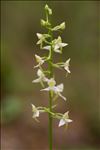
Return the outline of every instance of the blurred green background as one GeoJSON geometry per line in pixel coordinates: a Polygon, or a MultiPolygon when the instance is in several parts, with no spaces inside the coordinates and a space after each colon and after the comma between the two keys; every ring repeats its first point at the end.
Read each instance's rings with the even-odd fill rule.
{"type": "Polygon", "coordinates": [[[57,83],[64,82],[65,86],[64,93],[68,100],[67,103],[60,99],[58,100],[59,104],[56,110],[63,113],[67,110],[71,111],[70,112],[70,118],[75,121],[69,125],[69,129],[66,131],[62,128],[57,127],[58,123],[54,119],[53,130],[53,138],[54,150],[95,150],[99,150],[100,146],[100,113],[99,76],[99,22],[99,1],[2,1],[1,4],[1,82],[1,122],[2,126],[1,131],[2,131],[1,146],[2,150],[15,150],[19,149],[24,150],[48,150],[48,115],[41,115],[39,124],[32,120],[31,103],[35,104],[36,106],[43,105],[48,105],[48,97],[47,93],[43,93],[39,92],[40,88],[40,85],[32,84],[32,80],[36,78],[36,70],[33,70],[34,62],[34,54],[36,53],[42,56],[48,54],[44,51],[41,51],[36,44],[37,40],[36,33],[42,33],[46,31],[40,26],[40,19],[45,18],[44,11],[44,7],[46,3],[52,8],[53,12],[52,21],[54,25],[58,25],[60,23],[64,21],[66,22],[66,30],[62,33],[63,41],[69,44],[63,51],[63,55],[61,56],[58,54],[55,55],[55,61],[63,59],[63,62],[70,57],[71,61],[70,65],[71,75],[65,78],[65,72],[61,72],[57,69],[56,72],[57,83]]]}

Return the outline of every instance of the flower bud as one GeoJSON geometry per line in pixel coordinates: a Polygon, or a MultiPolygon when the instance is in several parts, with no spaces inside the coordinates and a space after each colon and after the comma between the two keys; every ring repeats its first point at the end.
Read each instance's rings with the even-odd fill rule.
{"type": "Polygon", "coordinates": [[[42,18],[41,21],[41,25],[44,26],[46,25],[46,20],[45,22],[42,18]]]}
{"type": "Polygon", "coordinates": [[[52,15],[52,8],[51,10],[47,4],[45,6],[45,10],[47,11],[49,15],[52,15]]]}
{"type": "Polygon", "coordinates": [[[65,28],[65,22],[64,22],[60,24],[60,29],[64,30],[65,28]]]}
{"type": "Polygon", "coordinates": [[[42,19],[41,20],[41,26],[47,27],[51,25],[49,22],[42,19]]]}
{"type": "Polygon", "coordinates": [[[61,23],[60,25],[56,26],[51,30],[53,31],[64,30],[65,28],[65,22],[61,23]]]}

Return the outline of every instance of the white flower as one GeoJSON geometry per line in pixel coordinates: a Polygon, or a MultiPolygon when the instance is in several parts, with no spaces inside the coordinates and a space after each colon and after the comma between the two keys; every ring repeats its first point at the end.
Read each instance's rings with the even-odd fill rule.
{"type": "Polygon", "coordinates": [[[64,86],[62,83],[57,86],[55,86],[55,90],[54,88],[55,94],[56,94],[60,96],[60,97],[66,101],[66,97],[65,97],[60,93],[63,92],[64,86]]]}
{"type": "Polygon", "coordinates": [[[39,69],[38,68],[37,75],[39,78],[36,79],[31,82],[33,83],[37,83],[40,82],[43,86],[43,82],[47,82],[48,80],[45,76],[43,72],[39,69]]]}
{"type": "MultiPolygon", "coordinates": [[[[52,41],[52,46],[54,51],[58,53],[62,53],[62,48],[68,45],[67,43],[62,43],[62,40],[60,36],[58,38],[52,41]]],[[[46,45],[48,46],[43,47],[43,49],[50,50],[51,48],[51,46],[46,45]]]]}
{"type": "Polygon", "coordinates": [[[35,120],[35,118],[39,117],[40,112],[39,111],[37,107],[35,105],[31,104],[32,106],[32,108],[33,116],[32,116],[35,120]]]}
{"type": "Polygon", "coordinates": [[[69,69],[69,66],[70,58],[62,65],[60,66],[64,67],[65,70],[69,73],[71,73],[69,69]]]}
{"type": "Polygon", "coordinates": [[[54,91],[54,89],[56,82],[53,78],[49,79],[48,78],[48,82],[47,80],[49,87],[46,88],[41,90],[42,91],[54,91]]]}
{"type": "Polygon", "coordinates": [[[68,113],[70,112],[67,112],[63,114],[62,118],[61,118],[58,126],[60,127],[61,126],[66,125],[67,127],[68,123],[72,122],[71,118],[70,120],[69,117],[68,113]]]}
{"type": "Polygon", "coordinates": [[[37,36],[39,40],[37,43],[37,44],[41,44],[42,43],[44,39],[43,34],[37,33],[37,36]]]}
{"type": "Polygon", "coordinates": [[[36,62],[37,60],[38,65],[37,65],[33,68],[40,67],[44,62],[43,58],[42,58],[39,56],[35,54],[36,62]]]}
{"type": "Polygon", "coordinates": [[[47,80],[49,87],[46,88],[41,90],[42,91],[52,91],[57,95],[64,99],[65,100],[67,99],[60,93],[63,92],[64,87],[62,83],[56,86],[54,85],[56,85],[56,81],[52,78],[47,80]]]}
{"type": "Polygon", "coordinates": [[[46,38],[50,37],[51,36],[47,34],[43,34],[37,33],[37,36],[39,40],[37,43],[38,44],[40,44],[42,48],[42,44],[44,42],[46,38]]]}
{"type": "Polygon", "coordinates": [[[68,45],[67,43],[62,43],[62,40],[60,36],[55,40],[54,41],[54,51],[60,53],[62,53],[62,48],[68,45]]]}

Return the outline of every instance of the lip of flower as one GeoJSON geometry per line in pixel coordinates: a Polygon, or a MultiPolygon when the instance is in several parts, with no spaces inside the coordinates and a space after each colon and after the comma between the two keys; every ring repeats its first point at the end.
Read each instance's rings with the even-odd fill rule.
{"type": "Polygon", "coordinates": [[[61,93],[61,92],[56,91],[58,92],[56,92],[55,90],[55,94],[56,94],[62,98],[62,99],[66,101],[66,97],[64,97],[61,93]]]}

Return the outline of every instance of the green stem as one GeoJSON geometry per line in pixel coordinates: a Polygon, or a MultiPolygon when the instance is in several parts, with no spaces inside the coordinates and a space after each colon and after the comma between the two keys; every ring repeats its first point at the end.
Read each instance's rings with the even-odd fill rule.
{"type": "MultiPolygon", "coordinates": [[[[49,149],[52,150],[52,116],[49,112],[49,149]]],[[[49,93],[49,108],[51,112],[52,110],[52,97],[50,91],[49,93]]]]}
{"type": "MultiPolygon", "coordinates": [[[[52,140],[53,142],[52,135],[52,123],[53,119],[52,121],[52,116],[49,112],[49,150],[52,150],[53,145],[52,142],[53,144],[52,140]]],[[[53,50],[51,45],[51,53],[50,54],[52,55],[50,55],[49,66],[50,76],[48,77],[52,78],[53,76],[53,68],[51,63],[50,62],[52,62],[53,56],[53,50]]],[[[52,113],[52,105],[53,95],[51,91],[49,91],[49,108],[52,113]]]]}
{"type": "MultiPolygon", "coordinates": [[[[49,58],[48,60],[48,64],[50,75],[49,73],[49,78],[52,78],[53,76],[53,68],[51,63],[53,60],[53,48],[51,44],[50,44],[52,42],[53,36],[52,36],[52,32],[49,28],[48,30],[48,34],[51,35],[51,36],[50,43],[49,43],[48,43],[51,47],[50,52],[48,58],[49,58]]],[[[48,114],[49,120],[49,150],[52,150],[53,146],[52,142],[53,144],[52,140],[53,142],[52,131],[52,120],[53,122],[52,118],[52,114],[50,113],[48,114]]],[[[49,91],[49,109],[51,113],[52,111],[52,105],[53,95],[51,91],[49,91]]],[[[48,23],[49,21],[48,14],[46,10],[46,19],[48,23]]]]}
{"type": "MultiPolygon", "coordinates": [[[[52,150],[52,116],[49,112],[49,146],[50,150],[52,150]]],[[[53,99],[51,91],[49,93],[49,108],[52,113],[52,99],[53,99]]],[[[50,78],[53,77],[52,66],[49,62],[50,72],[50,78]]]]}

